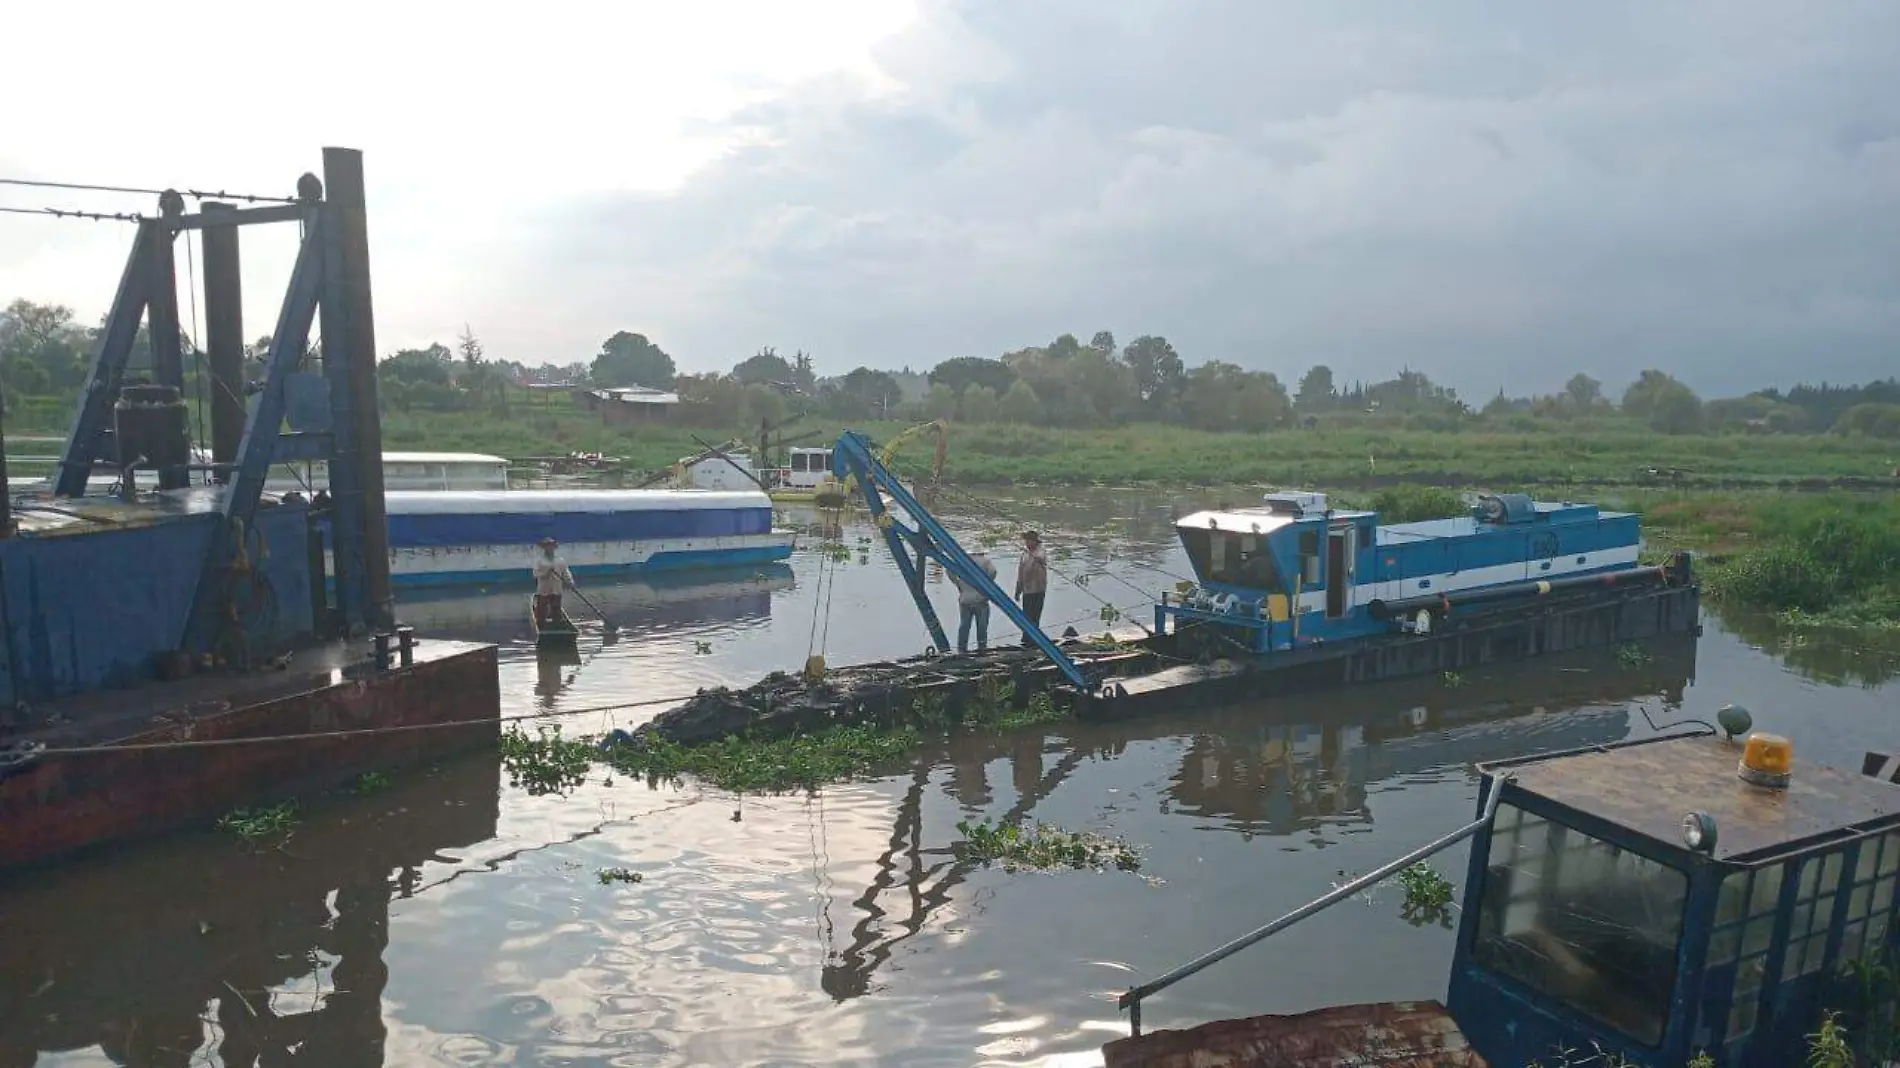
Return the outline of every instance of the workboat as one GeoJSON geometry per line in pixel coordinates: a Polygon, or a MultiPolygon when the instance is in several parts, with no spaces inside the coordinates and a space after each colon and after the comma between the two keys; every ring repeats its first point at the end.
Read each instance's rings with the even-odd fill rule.
{"type": "Polygon", "coordinates": [[[1376,511],[1332,510],[1324,494],[1308,492],[1267,493],[1260,508],[1195,512],[1178,521],[1176,530],[1198,581],[1155,607],[1156,631],[1209,626],[1223,639],[1260,653],[1397,632],[1425,634],[1454,611],[1637,577],[1640,523],[1635,514],[1603,511],[1590,504],[1536,502],[1522,494],[1484,495],[1470,515],[1381,526],[1376,511]]]}
{"type": "Polygon", "coordinates": [[[1890,988],[1869,977],[1892,974],[1900,862],[1900,788],[1873,776],[1796,762],[1787,737],[1750,731],[1752,716],[1730,705],[1716,728],[1482,764],[1476,819],[1457,830],[1122,995],[1133,1034],[1104,1047],[1106,1068],[1217,1064],[1241,1068],[1337,1068],[1370,1064],[1466,1066],[1471,1068],[1569,1064],[1661,1068],[1700,1063],[1731,1068],[1886,1062],[1897,1011],[1890,988]],[[1365,1004],[1142,1033],[1142,1005],[1172,985],[1467,838],[1471,842],[1446,1002],[1365,1004]],[[1812,1059],[1816,1038],[1834,1012],[1836,1037],[1859,1049],[1852,1060],[1812,1059]]]}
{"type": "MultiPolygon", "coordinates": [[[[985,671],[1008,680],[1017,701],[1044,691],[1082,716],[1117,716],[1191,700],[1239,698],[1458,671],[1487,663],[1699,633],[1700,588],[1688,553],[1647,567],[1638,561],[1639,517],[1572,502],[1540,503],[1518,494],[1483,495],[1469,514],[1426,522],[1381,524],[1376,512],[1331,508],[1323,493],[1266,493],[1261,507],[1195,512],[1176,525],[1196,577],[1157,598],[1153,626],[1122,616],[1141,630],[1088,639],[1071,629],[1053,637],[1033,621],[884,464],[881,451],[864,435],[847,430],[833,449],[833,477],[857,487],[919,613],[929,640],[907,683],[849,695],[855,715],[901,714],[915,695],[928,691],[958,702],[985,671]],[[967,659],[954,679],[935,666],[949,639],[924,584],[926,562],[934,562],[966,587],[980,592],[1027,641],[1014,652],[994,649],[967,659]],[[1040,653],[1041,665],[1024,659],[1027,649],[1040,653]]],[[[728,705],[769,720],[782,700],[728,705]]],[[[805,665],[808,680],[825,676],[822,656],[805,665]]]]}
{"type": "Polygon", "coordinates": [[[772,503],[764,493],[666,490],[512,490],[504,491],[400,491],[385,494],[392,584],[412,586],[476,584],[530,579],[539,540],[550,536],[560,543],[560,553],[576,576],[747,566],[785,560],[793,549],[793,534],[774,528],[772,503]]]}

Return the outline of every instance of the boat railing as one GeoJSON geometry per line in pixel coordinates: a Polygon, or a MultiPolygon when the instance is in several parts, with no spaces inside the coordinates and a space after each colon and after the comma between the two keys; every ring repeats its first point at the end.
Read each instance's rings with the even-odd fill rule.
{"type": "Polygon", "coordinates": [[[1493,781],[1481,815],[1470,823],[1366,874],[1336,887],[1328,893],[1296,909],[1154,979],[1131,988],[1120,996],[1117,1004],[1130,1012],[1131,1035],[1141,1035],[1141,1006],[1145,999],[1283,930],[1365,890],[1441,851],[1471,837],[1493,821],[1507,775],[1493,781]]]}

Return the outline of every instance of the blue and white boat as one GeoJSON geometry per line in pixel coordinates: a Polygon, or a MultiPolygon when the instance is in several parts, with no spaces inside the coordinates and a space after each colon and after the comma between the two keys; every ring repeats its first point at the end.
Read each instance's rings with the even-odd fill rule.
{"type": "Polygon", "coordinates": [[[1638,570],[1639,516],[1575,503],[1538,502],[1519,494],[1484,496],[1468,516],[1381,526],[1375,512],[1331,509],[1323,493],[1267,493],[1262,507],[1196,512],[1177,521],[1177,531],[1199,582],[1157,607],[1157,627],[1165,632],[1170,622],[1226,624],[1253,631],[1251,645],[1261,652],[1317,641],[1336,641],[1402,630],[1424,634],[1455,607],[1564,589],[1595,578],[1610,582],[1638,570]]]}
{"type": "Polygon", "coordinates": [[[405,586],[446,586],[529,580],[540,539],[553,536],[560,544],[560,554],[576,576],[645,573],[755,565],[785,560],[793,551],[793,533],[774,528],[772,502],[764,492],[667,490],[513,490],[479,491],[388,491],[386,501],[392,583],[405,586]]]}

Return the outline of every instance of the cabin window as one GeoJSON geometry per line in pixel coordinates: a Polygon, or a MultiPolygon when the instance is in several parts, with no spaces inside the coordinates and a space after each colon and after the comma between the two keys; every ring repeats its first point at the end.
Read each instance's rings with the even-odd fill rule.
{"type": "Polygon", "coordinates": [[[1474,957],[1479,965],[1511,977],[1650,1046],[1660,1044],[1667,1019],[1689,882],[1685,873],[1508,804],[1500,806],[1492,829],[1474,957]]]}
{"type": "Polygon", "coordinates": [[[1706,964],[1703,995],[1696,1042],[1700,1049],[1714,1045],[1715,1029],[1726,1007],[1727,1022],[1722,1032],[1724,1044],[1750,1032],[1757,1022],[1762,989],[1780,901],[1786,865],[1778,864],[1756,870],[1736,872],[1726,877],[1720,887],[1706,964]]]}
{"type": "Polygon", "coordinates": [[[1213,530],[1204,531],[1188,529],[1181,531],[1183,545],[1194,569],[1205,581],[1254,589],[1280,590],[1279,577],[1264,535],[1213,530]]]}

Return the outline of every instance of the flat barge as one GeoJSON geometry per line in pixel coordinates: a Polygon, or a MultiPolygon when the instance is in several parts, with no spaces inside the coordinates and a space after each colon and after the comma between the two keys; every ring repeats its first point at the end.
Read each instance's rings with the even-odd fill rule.
{"type": "Polygon", "coordinates": [[[848,431],[833,450],[839,477],[864,487],[867,507],[897,564],[937,651],[949,642],[922,583],[927,562],[934,562],[986,597],[1027,639],[1024,646],[965,656],[937,655],[831,672],[817,659],[801,675],[777,674],[744,691],[709,691],[656,718],[645,730],[685,743],[745,732],[789,733],[845,721],[901,721],[921,700],[942,700],[954,709],[979,696],[1022,702],[1046,692],[1084,718],[1133,715],[1186,700],[1223,700],[1277,695],[1428,674],[1453,674],[1507,660],[1700,634],[1700,588],[1688,553],[1655,567],[1638,564],[1639,517],[1582,504],[1537,502],[1519,495],[1484,496],[1469,516],[1382,526],[1374,512],[1331,509],[1321,493],[1268,493],[1262,507],[1201,512],[1181,518],[1176,527],[1196,576],[1154,605],[1154,624],[1098,639],[1046,635],[885,467],[869,440],[848,431]]]}

